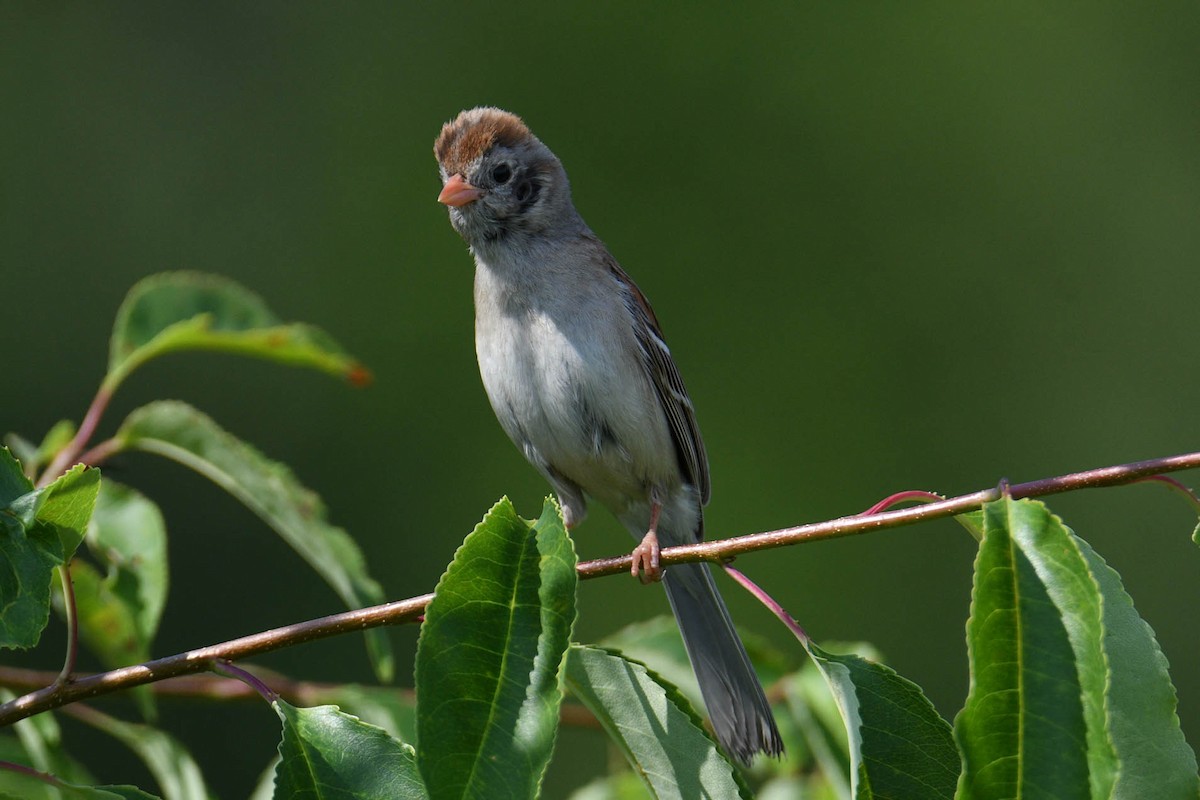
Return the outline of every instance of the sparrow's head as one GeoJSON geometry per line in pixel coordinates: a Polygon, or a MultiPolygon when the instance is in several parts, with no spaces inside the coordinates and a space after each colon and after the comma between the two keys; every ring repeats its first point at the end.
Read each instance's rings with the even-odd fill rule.
{"type": "Polygon", "coordinates": [[[449,208],[451,224],[471,246],[485,246],[515,236],[544,234],[557,227],[575,224],[578,219],[571,203],[569,183],[559,160],[528,128],[516,115],[492,107],[480,107],[462,112],[453,120],[444,125],[434,147],[443,184],[438,200],[449,208]]]}

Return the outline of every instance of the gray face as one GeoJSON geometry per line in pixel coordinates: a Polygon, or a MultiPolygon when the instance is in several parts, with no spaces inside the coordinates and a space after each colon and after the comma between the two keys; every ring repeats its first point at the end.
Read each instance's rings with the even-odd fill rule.
{"type": "Polygon", "coordinates": [[[434,146],[443,183],[457,175],[479,191],[479,198],[464,205],[451,206],[449,212],[452,225],[473,248],[487,247],[506,240],[524,238],[578,225],[578,218],[571,204],[569,185],[564,171],[556,156],[515,116],[494,108],[478,108],[464,112],[444,127],[434,146]]]}
{"type": "MultiPolygon", "coordinates": [[[[538,141],[525,146],[494,146],[471,164],[463,177],[483,193],[476,201],[457,207],[451,207],[449,212],[452,225],[469,244],[485,246],[513,236],[519,237],[543,233],[571,216],[565,174],[554,155],[538,141]]],[[[443,169],[443,180],[450,178],[443,169]]]]}

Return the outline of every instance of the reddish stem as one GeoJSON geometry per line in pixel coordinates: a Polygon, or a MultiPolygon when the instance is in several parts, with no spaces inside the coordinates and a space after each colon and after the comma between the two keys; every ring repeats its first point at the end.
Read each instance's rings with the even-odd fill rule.
{"type": "Polygon", "coordinates": [[[38,779],[52,786],[58,786],[62,783],[53,776],[39,771],[31,767],[13,762],[4,761],[0,761],[0,770],[4,770],[22,774],[38,779]]]}
{"type": "Polygon", "coordinates": [[[218,659],[213,662],[211,669],[217,674],[236,679],[251,687],[269,703],[273,703],[279,699],[279,695],[252,673],[235,665],[230,661],[223,659],[218,659]]]}
{"type": "Polygon", "coordinates": [[[925,503],[936,502],[946,500],[944,496],[935,493],[919,490],[909,490],[890,495],[863,512],[858,516],[867,516],[879,513],[897,504],[911,501],[925,503]]]}
{"type": "Polygon", "coordinates": [[[123,444],[118,438],[110,438],[94,446],[79,456],[78,461],[89,466],[97,466],[101,464],[114,454],[122,449],[123,444]]]}
{"type": "Polygon", "coordinates": [[[39,488],[49,484],[76,462],[79,455],[94,433],[112,397],[112,390],[102,386],[97,392],[79,428],[69,444],[58,452],[44,471],[36,484],[39,488]]]}
{"type": "Polygon", "coordinates": [[[1165,475],[1153,475],[1138,479],[1133,483],[1146,482],[1160,482],[1175,490],[1186,498],[1196,511],[1200,513],[1200,499],[1193,490],[1181,482],[1175,479],[1165,475]]]}
{"type": "Polygon", "coordinates": [[[800,624],[772,597],[744,574],[729,564],[724,564],[723,567],[729,575],[780,619],[802,643],[807,644],[810,638],[800,624]]]}

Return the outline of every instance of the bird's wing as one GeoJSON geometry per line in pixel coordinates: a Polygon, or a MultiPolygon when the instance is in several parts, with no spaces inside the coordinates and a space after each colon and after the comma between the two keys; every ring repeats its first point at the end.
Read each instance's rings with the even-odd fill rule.
{"type": "Polygon", "coordinates": [[[663,338],[657,319],[650,305],[638,287],[613,259],[607,264],[617,282],[624,288],[628,307],[635,321],[635,334],[647,372],[656,391],[674,441],[684,478],[699,491],[702,505],[709,501],[711,490],[709,468],[706,454],[692,404],[678,369],[663,338]]]}

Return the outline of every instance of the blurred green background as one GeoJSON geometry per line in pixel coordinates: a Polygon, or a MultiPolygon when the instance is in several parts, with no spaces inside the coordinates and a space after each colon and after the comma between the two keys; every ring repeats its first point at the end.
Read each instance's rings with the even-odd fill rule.
{"type": "MultiPolygon", "coordinates": [[[[80,418],[102,374],[112,316],[129,285],[150,272],[183,268],[225,273],[261,293],[283,317],[321,324],[375,370],[376,384],[362,392],[315,375],[228,357],[189,355],[154,363],[131,379],[101,430],[105,434],[137,405],[161,396],[184,398],[295,469],[360,543],[391,597],[429,592],[461,539],[502,493],[533,517],[547,488],[500,432],[479,383],[473,354],[470,257],[434,199],[440,187],[430,146],[442,123],[467,106],[491,103],[519,113],[567,165],[579,209],[653,301],[696,404],[715,476],[708,535],[721,538],[859,512],[890,492],[916,487],[950,494],[1198,448],[1195,300],[1200,293],[1200,7],[1195,3],[940,3],[596,4],[442,4],[7,4],[0,8],[0,282],[7,375],[0,426],[36,439],[60,417],[80,418]]],[[[953,521],[743,557],[739,563],[821,640],[871,640],[951,718],[967,693],[964,642],[974,543],[953,521]]],[[[163,655],[340,609],[336,597],[251,514],[195,475],[147,456],[129,457],[107,470],[159,500],[170,524],[173,586],[156,653],[163,655]]],[[[1185,732],[1200,741],[1200,675],[1194,609],[1200,601],[1200,555],[1189,538],[1195,515],[1178,498],[1153,485],[1053,497],[1050,505],[1116,567],[1172,663],[1185,732]]],[[[274,749],[279,724],[265,707],[167,703],[161,722],[193,746],[221,796],[243,797],[274,749]]],[[[667,612],[662,592],[613,578],[584,585],[577,639],[591,641],[628,621],[667,612]]],[[[369,680],[360,640],[350,636],[261,659],[300,678],[369,680]]],[[[606,760],[597,735],[570,730],[562,738],[546,795],[556,797],[606,760]]],[[[70,742],[104,781],[148,783],[138,763],[74,726],[70,742]]],[[[575,535],[584,558],[622,553],[633,540],[599,509],[575,535]]],[[[728,581],[723,588],[738,623],[791,647],[779,626],[728,581]]],[[[62,630],[53,628],[38,652],[5,662],[57,664],[62,630]]],[[[392,632],[406,684],[417,637],[412,626],[392,632]]]]}

